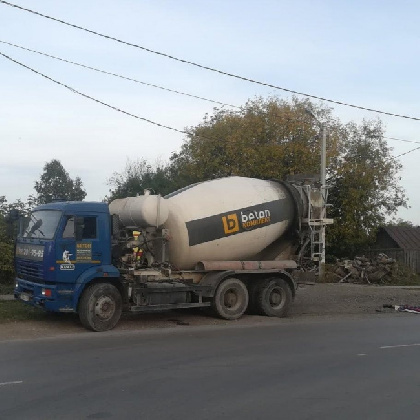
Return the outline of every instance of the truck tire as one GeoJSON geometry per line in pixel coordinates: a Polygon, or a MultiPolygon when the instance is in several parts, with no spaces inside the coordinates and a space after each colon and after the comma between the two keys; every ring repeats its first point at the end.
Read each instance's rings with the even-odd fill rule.
{"type": "Polygon", "coordinates": [[[274,317],[286,317],[292,302],[292,291],[286,281],[280,278],[271,278],[260,282],[255,292],[255,308],[259,314],[274,317]]]}
{"type": "Polygon", "coordinates": [[[244,313],[247,308],[249,298],[247,289],[244,283],[238,279],[234,278],[228,278],[219,284],[212,302],[212,307],[218,316],[224,319],[231,320],[240,318],[244,313]]]}
{"type": "Polygon", "coordinates": [[[109,283],[97,283],[90,286],[84,291],[80,300],[78,312],[81,323],[86,328],[98,332],[110,330],[115,326],[121,317],[122,309],[122,296],[116,287],[109,283]]]}

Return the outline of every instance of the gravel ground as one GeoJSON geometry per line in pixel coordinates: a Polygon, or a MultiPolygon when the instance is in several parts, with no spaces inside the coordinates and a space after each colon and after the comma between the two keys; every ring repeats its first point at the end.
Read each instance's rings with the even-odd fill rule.
{"type": "Polygon", "coordinates": [[[407,305],[420,306],[420,287],[416,286],[378,286],[370,285],[342,284],[336,283],[334,284],[320,284],[313,286],[308,286],[298,289],[296,297],[291,313],[292,316],[313,315],[311,316],[327,315],[358,314],[377,313],[377,310],[382,310],[382,304],[400,305],[407,304],[407,305]]]}
{"type": "MultiPolygon", "coordinates": [[[[170,311],[161,313],[137,315],[129,314],[123,316],[116,329],[120,331],[131,330],[139,330],[155,328],[175,328],[191,326],[212,325],[264,325],[279,324],[305,318],[312,318],[317,319],[347,316],[348,317],[370,314],[381,317],[381,313],[393,313],[393,310],[381,308],[383,304],[404,304],[420,306],[420,287],[392,287],[346,284],[319,284],[298,289],[296,297],[289,318],[283,319],[247,315],[236,321],[228,321],[215,318],[197,310],[186,310],[170,311]]],[[[57,314],[55,315],[47,315],[41,320],[15,322],[0,324],[0,341],[4,340],[46,337],[75,333],[92,334],[81,326],[76,315],[72,314],[57,314]]],[[[409,314],[409,316],[420,316],[416,314],[409,314]]],[[[395,313],[396,317],[403,315],[395,313]]]]}

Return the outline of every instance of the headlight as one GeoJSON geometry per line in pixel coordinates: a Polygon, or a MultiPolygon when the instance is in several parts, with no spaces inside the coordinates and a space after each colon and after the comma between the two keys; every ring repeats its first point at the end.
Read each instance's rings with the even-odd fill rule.
{"type": "Polygon", "coordinates": [[[50,289],[45,289],[43,288],[41,292],[42,295],[46,297],[51,297],[52,295],[52,290],[50,289]]]}

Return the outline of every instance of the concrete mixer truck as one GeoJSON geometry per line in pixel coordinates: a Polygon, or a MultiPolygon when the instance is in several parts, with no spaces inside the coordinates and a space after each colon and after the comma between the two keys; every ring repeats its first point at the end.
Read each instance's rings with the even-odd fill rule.
{"type": "Polygon", "coordinates": [[[16,245],[15,264],[17,277],[14,292],[15,299],[51,312],[76,312],[85,327],[95,331],[111,330],[117,323],[123,311],[140,312],[161,311],[182,308],[210,307],[217,316],[230,320],[240,318],[245,312],[278,317],[286,317],[296,292],[297,284],[307,278],[302,262],[306,250],[310,250],[309,259],[316,260],[317,250],[316,227],[323,223],[317,211],[320,193],[307,182],[294,183],[239,177],[228,177],[191,185],[166,196],[153,195],[146,191],[144,195],[115,200],[109,204],[86,202],[56,202],[38,206],[22,226],[16,245]]]}

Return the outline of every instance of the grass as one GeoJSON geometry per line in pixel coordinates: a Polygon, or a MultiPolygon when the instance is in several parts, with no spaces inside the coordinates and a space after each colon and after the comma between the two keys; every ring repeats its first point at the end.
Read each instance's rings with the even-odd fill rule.
{"type": "Polygon", "coordinates": [[[406,267],[402,265],[398,265],[393,272],[391,277],[386,277],[383,283],[384,285],[407,286],[420,286],[420,275],[414,273],[406,267]]]}
{"type": "Polygon", "coordinates": [[[9,282],[5,283],[0,282],[0,295],[11,294],[13,293],[14,285],[14,283],[13,282],[9,282]]]}
{"type": "Polygon", "coordinates": [[[46,318],[46,313],[40,309],[31,307],[17,301],[0,301],[0,323],[14,322],[18,321],[37,320],[41,320],[46,318]]]}
{"type": "MultiPolygon", "coordinates": [[[[0,301],[0,323],[14,322],[18,321],[35,320],[45,319],[45,312],[39,309],[29,306],[17,301],[0,301]]],[[[13,294],[14,284],[14,280],[5,281],[4,279],[0,279],[0,295],[8,295],[13,294]]]]}

